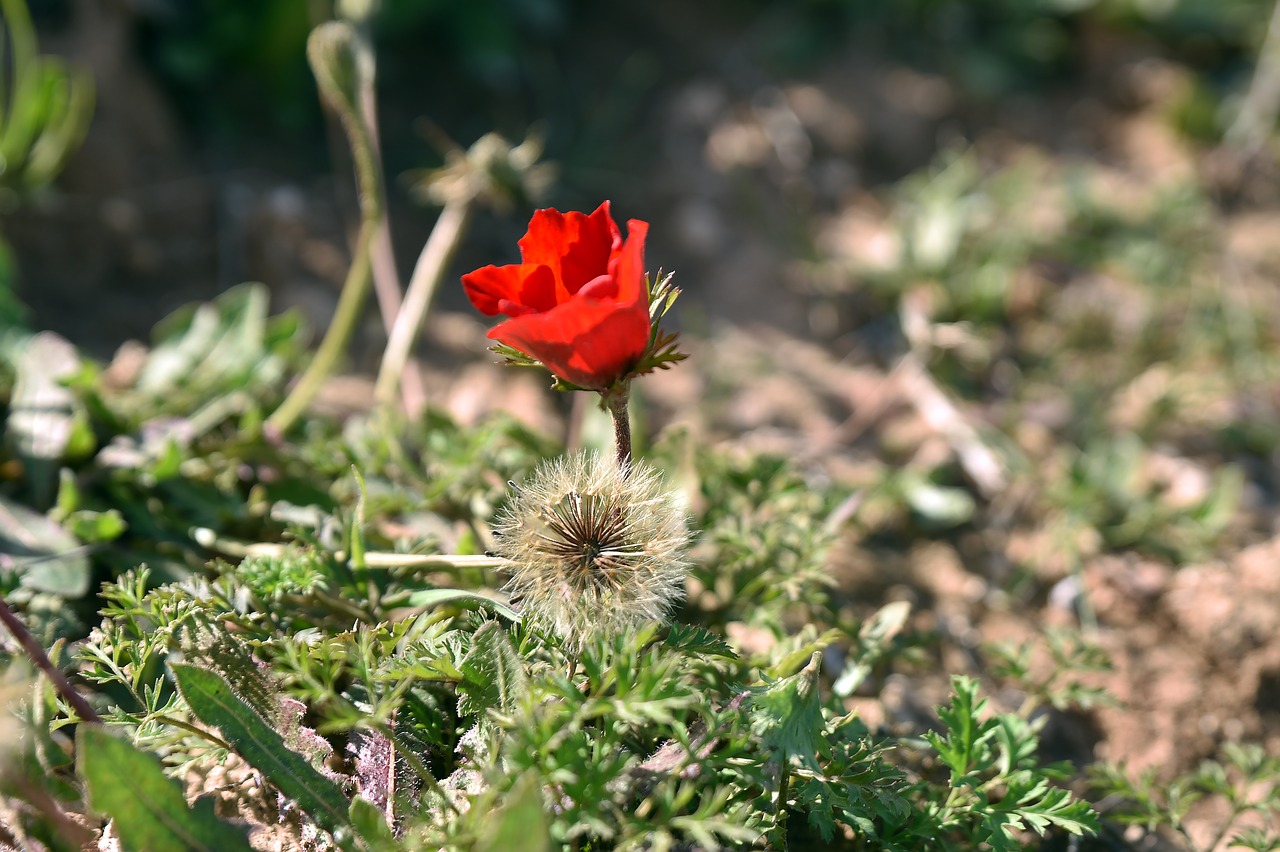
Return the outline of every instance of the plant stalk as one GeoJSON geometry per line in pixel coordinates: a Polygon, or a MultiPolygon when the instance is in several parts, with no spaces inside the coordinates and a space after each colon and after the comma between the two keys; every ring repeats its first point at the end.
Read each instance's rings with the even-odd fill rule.
{"type": "Polygon", "coordinates": [[[630,465],[632,454],[632,435],[628,408],[629,396],[629,386],[624,385],[621,391],[611,392],[604,395],[605,404],[612,417],[615,434],[617,461],[620,467],[625,471],[630,465]]]}
{"type": "Polygon", "coordinates": [[[7,604],[4,598],[0,595],[0,620],[14,637],[30,660],[48,677],[58,692],[83,721],[98,724],[102,722],[101,717],[69,681],[64,673],[53,664],[45,650],[7,604]]]}
{"type": "Polygon", "coordinates": [[[1247,155],[1252,156],[1259,152],[1271,136],[1273,128],[1280,111],[1280,1],[1273,8],[1265,39],[1260,50],[1254,74],[1240,110],[1225,135],[1226,141],[1247,155]]]}
{"type": "Polygon", "coordinates": [[[776,815],[777,839],[776,848],[782,852],[786,852],[788,847],[787,838],[787,831],[789,816],[789,811],[787,807],[787,801],[789,797],[790,778],[791,774],[790,767],[785,759],[782,763],[777,795],[777,800],[775,808],[776,815]]]}
{"type": "MultiPolygon", "coordinates": [[[[402,284],[396,264],[386,202],[386,183],[382,163],[375,87],[376,62],[368,20],[359,22],[355,29],[356,38],[354,44],[365,71],[361,76],[359,88],[359,107],[376,169],[381,195],[384,200],[371,245],[371,263],[374,291],[386,333],[390,335],[402,307],[402,284]]],[[[401,384],[402,401],[407,410],[419,410],[424,403],[425,394],[420,373],[411,370],[403,378],[401,384]]]]}
{"type": "Polygon", "coordinates": [[[278,434],[284,434],[305,410],[336,366],[339,359],[345,350],[361,314],[371,284],[370,245],[375,227],[375,221],[366,219],[361,226],[351,267],[343,286],[335,314],[316,353],[301,377],[293,387],[284,401],[266,420],[266,428],[278,434]]]}
{"type": "Polygon", "coordinates": [[[351,151],[361,210],[361,223],[350,267],[340,295],[335,314],[313,359],[281,405],[266,421],[266,428],[278,434],[285,433],[305,410],[325,380],[334,370],[354,331],[372,282],[371,259],[375,237],[385,213],[380,163],[360,103],[362,86],[372,80],[371,57],[361,54],[356,30],[347,23],[334,21],[317,27],[308,39],[307,54],[322,97],[341,122],[351,151]]]}
{"type": "MultiPolygon", "coordinates": [[[[375,386],[375,399],[381,405],[391,405],[401,387],[410,353],[444,274],[465,233],[475,200],[473,195],[446,203],[415,265],[404,301],[392,327],[375,386]]],[[[406,406],[410,417],[416,418],[425,404],[425,398],[420,394],[415,406],[406,395],[406,406]]]]}

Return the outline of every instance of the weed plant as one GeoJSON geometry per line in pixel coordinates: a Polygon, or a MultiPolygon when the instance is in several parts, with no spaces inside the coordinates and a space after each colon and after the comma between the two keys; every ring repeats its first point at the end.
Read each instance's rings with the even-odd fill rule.
{"type": "MultiPolygon", "coordinates": [[[[8,328],[0,339],[0,614],[5,615],[0,844],[19,849],[670,850],[705,849],[972,850],[1124,848],[1120,824],[1183,836],[1190,807],[1211,799],[1227,810],[1212,845],[1279,849],[1280,764],[1255,745],[1232,745],[1192,774],[1172,779],[1047,760],[1041,739],[1052,714],[1107,705],[1095,678],[1110,662],[1085,632],[1048,629],[1041,642],[983,648],[989,679],[932,671],[907,601],[853,610],[834,587],[833,552],[850,534],[852,494],[785,458],[701,445],[673,431],[633,458],[627,404],[631,380],[684,358],[660,322],[679,294],[668,275],[643,276],[645,222],[628,222],[625,244],[606,203],[589,216],[540,211],[533,222],[606,240],[592,275],[567,283],[576,264],[548,264],[541,235],[520,248],[559,277],[544,291],[525,293],[522,268],[488,267],[463,277],[473,302],[509,316],[497,352],[514,363],[551,365],[559,390],[597,392],[617,431],[616,454],[576,453],[506,417],[463,427],[438,408],[412,403],[402,355],[384,361],[377,408],[339,421],[307,409],[344,346],[374,272],[377,230],[386,225],[376,144],[362,104],[373,87],[367,30],[334,21],[313,32],[309,53],[326,105],[339,117],[357,163],[362,221],[344,304],[313,359],[298,317],[270,315],[264,287],[244,286],[168,318],[127,376],[89,360],[58,336],[8,328]],[[923,674],[948,682],[937,707],[878,721],[859,710],[893,677],[923,674]],[[587,291],[622,334],[575,316],[575,351],[531,321],[587,291]]],[[[896,267],[823,275],[833,300],[851,280],[883,318],[898,313],[912,357],[949,397],[1006,413],[995,445],[1022,502],[1010,509],[949,467],[890,472],[858,498],[886,506],[919,539],[986,524],[997,510],[1057,535],[1074,570],[1091,552],[1135,550],[1180,564],[1209,556],[1234,534],[1243,479],[1238,467],[1220,465],[1196,500],[1174,503],[1145,469],[1159,442],[1250,458],[1274,451],[1276,431],[1248,414],[1227,422],[1165,415],[1195,411],[1206,384],[1272,375],[1262,320],[1193,284],[1213,259],[1208,199],[1176,188],[1143,216],[1122,216],[1081,188],[1090,176],[985,171],[963,153],[903,182],[892,211],[903,249],[896,267]],[[1142,321],[1125,322],[1090,300],[1052,299],[1045,282],[1097,268],[1137,293],[1163,287],[1142,321]],[[1044,399],[1075,406],[1057,434],[1032,449],[1015,421],[1044,399]],[[1062,193],[1057,230],[1028,228],[1019,213],[1045,184],[1062,193]],[[1160,391],[1126,420],[1118,403],[1146,381],[1160,391]],[[922,346],[911,330],[920,319],[934,340],[957,344],[922,346]],[[1205,334],[1183,335],[1175,318],[1194,317],[1205,334]]],[[[475,206],[531,196],[548,174],[534,165],[536,145],[486,137],[423,181],[446,209],[405,298],[406,327],[417,328],[475,206]]],[[[59,161],[76,134],[61,124],[59,161]]],[[[1008,4],[975,5],[983,18],[1008,4]]]]}

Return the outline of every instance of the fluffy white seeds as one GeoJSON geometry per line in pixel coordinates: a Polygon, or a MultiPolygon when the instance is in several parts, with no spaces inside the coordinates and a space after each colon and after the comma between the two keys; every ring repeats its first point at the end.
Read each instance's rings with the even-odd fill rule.
{"type": "Polygon", "coordinates": [[[649,622],[665,620],[674,604],[683,596],[688,564],[684,558],[690,541],[686,515],[655,469],[634,460],[626,473],[611,458],[595,453],[575,453],[545,462],[516,491],[494,523],[497,553],[511,561],[508,591],[529,623],[563,637],[566,649],[577,653],[593,636],[613,636],[649,622]]]}

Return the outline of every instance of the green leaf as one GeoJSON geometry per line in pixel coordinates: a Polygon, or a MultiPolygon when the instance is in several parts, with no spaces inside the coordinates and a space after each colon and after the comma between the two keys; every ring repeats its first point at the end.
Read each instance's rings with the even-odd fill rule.
{"type": "Polygon", "coordinates": [[[349,814],[350,821],[356,833],[371,852],[393,852],[402,848],[397,842],[384,814],[372,802],[358,795],[352,799],[349,814]]]}
{"type": "Polygon", "coordinates": [[[210,799],[198,800],[193,808],[188,808],[179,784],[165,776],[159,759],[139,750],[123,739],[110,735],[99,727],[82,725],[77,734],[79,775],[86,781],[91,808],[112,818],[123,849],[147,852],[154,850],[205,850],[219,852],[250,849],[245,831],[216,818],[210,799]]]}
{"type": "Polygon", "coordinates": [[[938,527],[949,528],[965,523],[972,518],[976,510],[976,503],[971,493],[961,488],[940,486],[923,480],[916,480],[903,483],[903,495],[908,505],[926,521],[938,527]]]}
{"type": "Polygon", "coordinates": [[[953,785],[991,762],[991,753],[987,743],[995,735],[997,723],[990,719],[984,721],[979,718],[984,712],[988,703],[986,699],[978,700],[978,684],[974,679],[956,674],[952,679],[953,695],[951,705],[938,708],[938,714],[946,729],[945,737],[931,731],[926,734],[926,739],[934,746],[943,762],[951,771],[953,785]]]}
{"type": "Polygon", "coordinates": [[[79,598],[88,591],[91,579],[91,567],[84,546],[64,528],[43,515],[0,496],[0,553],[7,555],[0,568],[13,567],[18,573],[21,585],[36,591],[55,594],[67,598],[79,598]]]}
{"type": "Polygon", "coordinates": [[[822,746],[821,739],[824,728],[818,682],[821,665],[821,652],[814,651],[807,666],[796,674],[752,690],[751,703],[752,730],[760,737],[765,748],[776,751],[784,762],[794,757],[799,758],[804,765],[815,771],[819,769],[816,758],[822,746]]]}
{"type": "Polygon", "coordinates": [[[349,825],[349,802],[339,786],[314,768],[303,756],[287,748],[280,734],[231,689],[228,683],[216,672],[189,664],[175,663],[170,666],[180,691],[195,715],[203,722],[217,728],[221,734],[249,764],[260,771],[287,797],[291,799],[318,824],[330,830],[349,825]]]}
{"type": "Polygon", "coordinates": [[[135,386],[153,405],[138,408],[143,414],[190,415],[218,404],[219,398],[229,394],[247,392],[256,396],[282,385],[294,355],[300,348],[300,328],[296,317],[287,314],[269,318],[267,290],[260,283],[231,288],[209,304],[189,305],[179,309],[156,326],[154,334],[157,342],[137,378],[135,386]]]}
{"type": "Polygon", "coordinates": [[[1010,782],[1004,798],[984,819],[984,825],[994,829],[999,825],[1001,832],[1029,827],[1042,837],[1049,826],[1055,826],[1075,835],[1096,834],[1099,827],[1097,815],[1086,801],[1073,799],[1069,791],[1051,785],[1047,779],[1033,776],[1010,782]]]}
{"type": "MultiPolygon", "coordinates": [[[[809,663],[813,654],[820,652],[833,643],[842,639],[846,636],[840,629],[832,628],[827,630],[819,636],[801,642],[798,647],[786,653],[765,672],[766,676],[770,678],[779,678],[793,673],[802,666],[809,663]]],[[[806,632],[811,637],[813,632],[803,631],[798,637],[803,640],[806,632]]]]}
{"type": "Polygon", "coordinates": [[[1259,828],[1254,827],[1245,829],[1232,838],[1230,844],[1231,848],[1243,848],[1257,852],[1274,852],[1280,848],[1280,835],[1274,835],[1259,828]]]}
{"type": "Polygon", "coordinates": [[[127,528],[127,524],[119,510],[113,508],[106,511],[79,510],[71,513],[66,520],[66,525],[79,540],[90,543],[113,541],[124,533],[127,528]]]}
{"type": "Polygon", "coordinates": [[[459,713],[465,715],[480,714],[490,709],[506,712],[512,710],[528,691],[528,682],[522,661],[512,645],[503,626],[495,620],[481,626],[474,634],[472,646],[459,665],[464,679],[459,684],[459,713]]]}
{"type": "Polygon", "coordinates": [[[1001,775],[1007,775],[1017,770],[1034,766],[1039,743],[1037,732],[1033,724],[1022,718],[1013,714],[1003,714],[996,719],[994,738],[998,746],[998,770],[1001,775]]]}
{"type": "Polygon", "coordinates": [[[737,655],[723,639],[704,627],[680,624],[674,624],[669,628],[664,642],[668,647],[690,656],[707,657],[720,657],[730,659],[738,659],[737,655]]]}
{"type": "Polygon", "coordinates": [[[493,609],[496,613],[513,622],[519,622],[521,618],[520,614],[506,604],[476,592],[459,589],[438,588],[434,589],[422,589],[410,595],[406,603],[412,607],[429,608],[447,603],[462,604],[475,604],[493,609]]]}
{"type": "Polygon", "coordinates": [[[841,697],[851,696],[871,672],[875,664],[884,657],[893,638],[902,630],[910,613],[911,605],[905,601],[896,601],[884,606],[862,625],[859,631],[856,653],[850,652],[851,662],[832,686],[833,693],[841,697]]]}
{"type": "Polygon", "coordinates": [[[476,846],[476,852],[500,852],[517,849],[527,852],[548,852],[552,847],[552,841],[543,807],[540,791],[540,784],[537,774],[531,771],[522,776],[515,784],[504,805],[486,819],[485,828],[476,846]]]}

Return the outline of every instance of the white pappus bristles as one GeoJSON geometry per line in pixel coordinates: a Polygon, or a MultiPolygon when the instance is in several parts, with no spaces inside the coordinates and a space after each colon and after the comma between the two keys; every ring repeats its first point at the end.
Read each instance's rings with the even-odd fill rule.
{"type": "Polygon", "coordinates": [[[652,621],[664,621],[683,594],[688,567],[685,557],[690,541],[687,519],[674,493],[666,489],[660,472],[641,462],[632,461],[625,473],[611,457],[590,452],[569,454],[543,463],[515,492],[494,523],[497,554],[510,560],[508,591],[528,622],[563,638],[566,649],[576,654],[593,636],[613,636],[652,621]]]}

